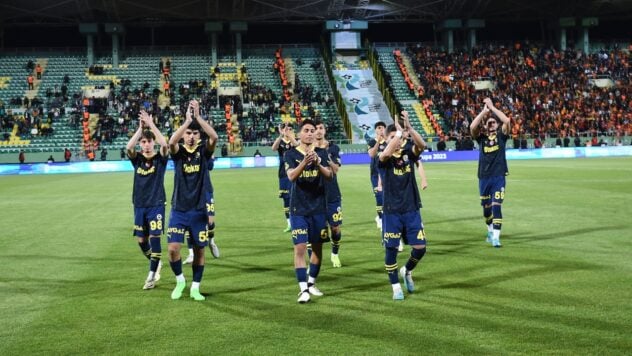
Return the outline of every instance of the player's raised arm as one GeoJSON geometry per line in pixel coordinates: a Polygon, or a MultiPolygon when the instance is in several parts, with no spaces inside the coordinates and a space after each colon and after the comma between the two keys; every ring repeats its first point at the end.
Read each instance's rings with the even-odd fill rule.
{"type": "Polygon", "coordinates": [[[386,162],[401,146],[401,141],[402,133],[401,128],[398,123],[395,128],[399,127],[401,129],[397,129],[392,135],[389,131],[388,136],[390,141],[384,150],[379,155],[379,160],[382,162],[386,162]]]}
{"type": "Polygon", "coordinates": [[[210,152],[214,151],[218,138],[217,134],[211,125],[205,120],[201,117],[200,112],[199,102],[196,100],[192,100],[190,105],[193,109],[193,113],[196,120],[202,129],[208,136],[207,144],[207,148],[210,152]]]}
{"type": "Polygon", "coordinates": [[[292,147],[297,147],[299,144],[298,140],[296,140],[295,134],[292,127],[288,125],[286,128],[286,132],[287,131],[285,135],[288,140],[289,140],[292,147]]]}
{"type": "Polygon", "coordinates": [[[186,112],[185,120],[183,123],[169,139],[169,150],[172,155],[176,154],[179,149],[179,142],[182,138],[185,132],[193,120],[191,110],[191,104],[190,102],[186,112]]]}
{"type": "Polygon", "coordinates": [[[490,110],[499,118],[502,123],[502,132],[506,135],[509,131],[510,119],[500,110],[496,108],[493,104],[492,100],[490,98],[486,98],[484,101],[486,105],[486,107],[490,110]]]}
{"type": "Polygon", "coordinates": [[[140,116],[140,122],[142,122],[144,126],[149,128],[155,136],[156,141],[160,147],[160,153],[163,157],[167,156],[169,149],[168,143],[160,131],[156,126],[153,121],[153,117],[145,112],[146,111],[141,111],[140,116]]]}
{"type": "Polygon", "coordinates": [[[489,111],[489,110],[485,104],[483,108],[483,109],[474,119],[471,123],[470,126],[470,132],[473,139],[479,138],[478,137],[480,133],[480,123],[483,118],[489,111]]]}
{"type": "Polygon", "coordinates": [[[284,131],[283,133],[284,128],[284,124],[280,124],[278,127],[279,135],[273,143],[271,149],[274,151],[278,151],[280,144],[281,141],[284,135],[284,131]]]}
{"type": "Polygon", "coordinates": [[[132,137],[131,137],[126,146],[126,150],[128,157],[133,158],[136,156],[136,152],[135,148],[142,134],[143,128],[143,124],[142,120],[139,120],[139,123],[138,128],[132,137]]]}
{"type": "Polygon", "coordinates": [[[401,114],[404,121],[405,128],[407,129],[418,151],[419,152],[423,152],[424,148],[425,150],[426,145],[422,137],[412,126],[410,122],[408,112],[406,111],[402,111],[401,114]]]}
{"type": "Polygon", "coordinates": [[[376,138],[374,145],[368,149],[368,153],[371,158],[375,157],[377,155],[378,147],[379,149],[379,144],[376,138]]]}

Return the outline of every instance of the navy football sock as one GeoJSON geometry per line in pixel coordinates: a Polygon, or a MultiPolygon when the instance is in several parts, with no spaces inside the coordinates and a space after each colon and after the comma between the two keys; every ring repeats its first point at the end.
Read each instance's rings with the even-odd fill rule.
{"type": "Polygon", "coordinates": [[[283,198],[283,202],[284,212],[286,219],[289,219],[289,207],[290,199],[288,198],[283,198]]]}
{"type": "Polygon", "coordinates": [[[150,271],[155,272],[157,271],[157,269],[159,262],[161,258],[161,246],[160,237],[151,237],[150,240],[151,251],[150,260],[150,271]]]}
{"type": "Polygon", "coordinates": [[[138,244],[142,252],[148,260],[149,258],[150,260],[151,250],[150,245],[148,241],[143,241],[145,242],[139,242],[138,244]]]}
{"type": "Polygon", "coordinates": [[[501,205],[493,205],[491,209],[493,214],[493,219],[492,221],[494,230],[500,230],[502,225],[502,218],[501,205]]]}
{"type": "Polygon", "coordinates": [[[338,254],[339,250],[341,237],[341,233],[340,231],[338,232],[337,233],[332,231],[332,253],[334,254],[338,254]]]}
{"type": "Polygon", "coordinates": [[[182,273],[182,260],[180,259],[176,261],[170,261],[170,265],[172,270],[176,276],[181,275],[182,273]]]}
{"type": "Polygon", "coordinates": [[[204,267],[206,266],[202,265],[196,265],[194,262],[192,265],[193,276],[192,280],[194,281],[192,282],[201,282],[202,276],[203,278],[204,267]]]}
{"type": "Polygon", "coordinates": [[[484,207],[483,209],[483,213],[485,220],[486,225],[488,225],[492,223],[492,217],[493,219],[492,211],[492,207],[484,207]]]}
{"type": "Polygon", "coordinates": [[[405,266],[407,271],[412,271],[417,265],[424,255],[426,251],[425,247],[421,249],[412,249],[410,258],[409,259],[405,266]]]}
{"type": "Polygon", "coordinates": [[[317,264],[310,263],[309,274],[309,276],[315,279],[316,277],[317,279],[320,269],[320,264],[317,265],[317,264]]]}
{"type": "Polygon", "coordinates": [[[295,272],[296,274],[297,280],[299,283],[302,282],[306,283],[307,281],[307,268],[305,267],[301,267],[303,268],[295,268],[295,272]]]}
{"type": "Polygon", "coordinates": [[[393,284],[399,283],[399,280],[397,272],[398,271],[397,258],[397,248],[389,247],[385,247],[385,268],[387,272],[389,279],[390,283],[393,284]]]}

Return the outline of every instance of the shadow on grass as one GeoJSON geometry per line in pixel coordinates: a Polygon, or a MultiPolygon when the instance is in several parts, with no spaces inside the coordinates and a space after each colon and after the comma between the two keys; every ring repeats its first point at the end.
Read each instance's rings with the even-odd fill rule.
{"type": "Polygon", "coordinates": [[[509,234],[504,237],[508,238],[514,244],[520,244],[530,242],[536,240],[551,240],[581,235],[590,233],[599,232],[610,231],[623,230],[628,227],[622,226],[616,226],[598,226],[590,228],[586,228],[570,230],[561,232],[553,232],[545,234],[519,234],[513,235],[509,234]]]}

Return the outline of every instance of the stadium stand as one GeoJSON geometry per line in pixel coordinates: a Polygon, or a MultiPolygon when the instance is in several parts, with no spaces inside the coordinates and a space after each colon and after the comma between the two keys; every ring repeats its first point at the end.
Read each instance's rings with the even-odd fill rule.
{"type": "MultiPolygon", "coordinates": [[[[320,47],[316,45],[284,45],[275,58],[279,46],[245,47],[242,66],[238,66],[233,55],[220,56],[214,68],[206,52],[130,53],[114,69],[111,57],[99,57],[91,68],[83,54],[5,55],[0,62],[0,152],[62,152],[66,147],[75,152],[104,149],[117,152],[127,141],[139,111],[143,109],[153,114],[159,128],[169,135],[181,122],[186,105],[192,97],[201,101],[203,116],[211,118],[220,137],[220,143],[233,141],[232,150],[238,153],[242,146],[268,145],[273,141],[279,123],[296,121],[306,117],[323,119],[334,142],[348,142],[324,65],[320,47]],[[27,76],[36,74],[34,68],[38,63],[42,69],[41,79],[34,79],[34,90],[28,90],[27,76]],[[274,63],[282,60],[285,70],[286,88],[274,63]],[[82,122],[84,110],[88,112],[88,132],[85,138],[82,122]],[[169,62],[168,78],[159,70],[169,62]],[[230,102],[230,118],[226,118],[225,102],[230,102]],[[164,82],[169,82],[169,95],[164,94],[164,82]],[[237,88],[231,95],[226,94],[226,88],[237,88]]],[[[525,137],[545,139],[578,135],[585,139],[599,136],[620,137],[631,134],[632,105],[629,99],[629,51],[618,49],[602,50],[586,55],[574,50],[559,51],[546,47],[524,44],[478,47],[471,52],[459,51],[451,54],[422,46],[375,44],[374,49],[380,68],[397,103],[396,112],[402,109],[409,111],[413,125],[428,137],[457,141],[469,134],[469,121],[479,109],[483,96],[490,95],[488,90],[477,90],[476,85],[488,83],[494,87],[493,96],[513,118],[512,136],[517,141],[525,137]]],[[[352,63],[336,60],[331,68],[366,68],[367,61],[352,63]]]]}
{"type": "Polygon", "coordinates": [[[430,48],[413,46],[389,47],[376,47],[382,65],[390,79],[390,83],[396,98],[404,109],[408,109],[408,104],[418,94],[422,100],[412,106],[427,134],[445,132],[449,139],[456,140],[469,135],[469,122],[480,110],[483,97],[490,95],[502,103],[503,110],[510,113],[513,119],[512,136],[516,142],[524,137],[555,138],[579,135],[583,137],[609,136],[620,137],[630,134],[632,114],[629,99],[629,53],[622,50],[603,50],[587,55],[575,50],[557,51],[553,49],[518,43],[514,46],[492,46],[476,48],[472,53],[461,51],[450,54],[430,48]],[[490,81],[496,89],[491,93],[487,90],[477,90],[474,86],[474,81],[490,81]],[[403,63],[409,57],[414,69],[413,75],[404,63],[399,64],[395,52],[404,48],[400,55],[403,63]],[[420,80],[421,90],[410,81],[414,75],[420,80]],[[430,125],[424,124],[424,120],[430,120],[430,125]],[[600,86],[599,79],[605,84],[600,86]]]}
{"type": "Polygon", "coordinates": [[[66,147],[74,151],[118,150],[125,146],[139,111],[143,109],[153,114],[159,128],[169,135],[179,125],[188,101],[194,98],[202,101],[202,114],[212,119],[221,141],[241,144],[244,139],[251,144],[268,144],[272,142],[277,125],[283,121],[295,122],[297,117],[321,118],[328,126],[333,140],[342,141],[346,139],[332,99],[333,95],[323,70],[315,64],[322,62],[317,46],[288,48],[285,60],[293,70],[291,104],[283,100],[282,87],[273,77],[274,47],[247,49],[244,64],[238,69],[234,56],[220,56],[217,67],[212,67],[209,56],[203,53],[173,54],[131,54],[123,59],[117,68],[113,68],[110,57],[98,58],[93,66],[88,68],[85,58],[80,55],[55,55],[37,59],[43,69],[42,81],[36,80],[35,90],[28,91],[23,79],[27,73],[26,66],[31,57],[14,56],[0,62],[0,99],[2,103],[2,132],[9,135],[0,141],[0,152],[12,153],[24,148],[26,152],[62,152],[66,147]],[[223,95],[221,101],[218,90],[237,87],[236,95],[223,95]],[[247,102],[247,116],[243,116],[243,99],[247,102]],[[170,93],[164,95],[165,82],[169,83],[170,93]],[[160,72],[160,67],[169,68],[168,76],[160,72]],[[230,106],[228,119],[224,105],[228,102],[230,106]],[[287,106],[295,103],[296,110],[287,110],[287,106]],[[87,122],[84,130],[83,119],[87,122]]]}

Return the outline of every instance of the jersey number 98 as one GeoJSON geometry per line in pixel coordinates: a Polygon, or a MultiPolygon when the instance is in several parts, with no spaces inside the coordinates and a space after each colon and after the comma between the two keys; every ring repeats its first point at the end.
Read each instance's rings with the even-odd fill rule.
{"type": "Polygon", "coordinates": [[[158,220],[158,221],[153,220],[151,221],[150,222],[150,229],[153,230],[162,230],[162,220],[158,220]]]}

